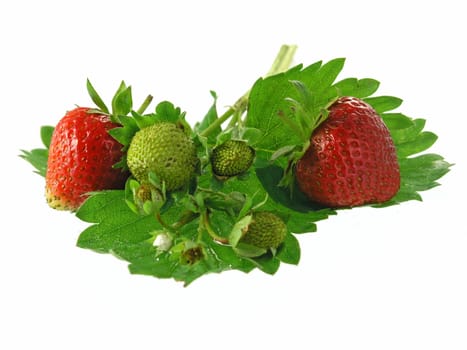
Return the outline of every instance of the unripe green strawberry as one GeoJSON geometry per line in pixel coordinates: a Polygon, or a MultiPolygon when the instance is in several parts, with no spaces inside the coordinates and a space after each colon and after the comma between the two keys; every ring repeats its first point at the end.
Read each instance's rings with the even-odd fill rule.
{"type": "Polygon", "coordinates": [[[232,177],[243,173],[247,171],[253,163],[255,152],[253,148],[249,146],[246,142],[238,140],[229,140],[214,148],[211,157],[211,163],[214,174],[221,177],[232,177]]]}
{"type": "Polygon", "coordinates": [[[130,171],[137,180],[142,183],[147,182],[149,172],[155,173],[161,181],[165,182],[166,190],[171,191],[179,189],[187,184],[195,173],[198,160],[196,154],[196,149],[194,144],[190,138],[179,128],[175,124],[167,122],[160,122],[139,130],[134,136],[127,151],[127,163],[130,171]]]}
{"type": "Polygon", "coordinates": [[[276,248],[283,242],[287,233],[287,227],[283,220],[275,214],[268,212],[257,212],[253,214],[252,220],[247,230],[240,240],[240,242],[249,244],[264,249],[276,248]]]}

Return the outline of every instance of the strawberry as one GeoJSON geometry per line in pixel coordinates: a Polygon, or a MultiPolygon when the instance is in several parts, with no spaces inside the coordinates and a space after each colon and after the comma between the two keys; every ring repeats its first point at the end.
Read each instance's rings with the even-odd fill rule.
{"type": "Polygon", "coordinates": [[[328,117],[312,133],[309,146],[302,158],[298,160],[295,170],[295,175],[299,188],[314,202],[331,207],[349,207],[372,203],[381,203],[389,200],[398,192],[400,185],[400,175],[395,146],[388,130],[381,118],[370,105],[359,99],[352,97],[342,97],[330,106],[328,117]]]}
{"type": "Polygon", "coordinates": [[[247,171],[251,166],[254,160],[255,150],[246,143],[246,142],[238,140],[229,140],[214,148],[211,157],[211,163],[214,174],[220,178],[227,178],[239,175],[247,171]]]}
{"type": "Polygon", "coordinates": [[[108,115],[96,113],[90,113],[90,108],[78,107],[66,113],[54,129],[49,150],[49,154],[46,175],[46,198],[49,205],[54,209],[75,211],[83,202],[89,192],[108,189],[122,188],[128,175],[120,169],[116,169],[112,166],[122,159],[122,145],[109,135],[107,131],[120,125],[111,121],[108,115]]]}
{"type": "Polygon", "coordinates": [[[187,186],[197,170],[198,162],[195,145],[185,132],[174,123],[168,122],[159,122],[143,128],[136,132],[132,139],[127,152],[127,162],[129,170],[136,179],[143,184],[149,181],[149,175],[152,171],[164,184],[167,191],[175,191],[187,186]]]}
{"type": "Polygon", "coordinates": [[[241,238],[240,242],[249,244],[259,248],[267,249],[276,248],[284,241],[287,233],[287,226],[281,218],[270,212],[261,211],[253,213],[253,219],[241,238]]]}

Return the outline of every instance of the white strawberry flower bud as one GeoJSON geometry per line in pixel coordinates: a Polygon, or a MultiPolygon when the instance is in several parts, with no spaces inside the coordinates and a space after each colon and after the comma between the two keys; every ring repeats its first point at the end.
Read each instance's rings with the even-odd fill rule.
{"type": "Polygon", "coordinates": [[[167,251],[171,248],[172,244],[172,239],[170,235],[169,236],[166,232],[162,232],[158,234],[157,235],[153,243],[154,246],[160,251],[167,251]]]}

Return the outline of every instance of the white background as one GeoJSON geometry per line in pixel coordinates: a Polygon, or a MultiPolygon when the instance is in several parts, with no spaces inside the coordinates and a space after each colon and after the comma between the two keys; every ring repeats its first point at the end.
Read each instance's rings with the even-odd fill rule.
{"type": "Polygon", "coordinates": [[[303,1],[121,1],[45,1],[21,0],[0,3],[0,80],[2,169],[1,173],[0,286],[0,348],[5,350],[28,349],[253,349],[443,349],[467,350],[467,230],[464,219],[465,183],[466,72],[465,35],[467,31],[462,1],[303,1]],[[405,100],[399,110],[414,118],[427,118],[426,129],[436,132],[440,138],[432,150],[456,164],[437,188],[423,194],[423,200],[381,210],[367,208],[348,211],[318,224],[318,232],[300,236],[303,257],[299,266],[283,265],[275,276],[230,272],[201,278],[186,289],[174,281],[129,275],[125,262],[75,247],[76,238],[86,226],[71,214],[49,210],[43,196],[44,179],[32,173],[32,167],[18,157],[19,150],[40,147],[39,126],[56,124],[67,109],[90,103],[84,84],[87,77],[108,101],[121,79],[132,85],[136,101],[141,101],[150,92],[159,101],[167,98],[187,111],[189,121],[198,121],[211,105],[210,89],[218,92],[220,109],[234,102],[269,66],[282,43],[299,45],[295,63],[308,63],[340,57],[348,58],[342,76],[372,77],[381,81],[380,94],[396,95],[405,100]]]}

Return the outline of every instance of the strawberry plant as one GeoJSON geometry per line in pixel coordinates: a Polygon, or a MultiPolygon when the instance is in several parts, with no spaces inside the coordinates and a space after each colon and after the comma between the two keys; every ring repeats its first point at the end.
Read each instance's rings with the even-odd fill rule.
{"type": "Polygon", "coordinates": [[[46,199],[53,207],[73,211],[77,218],[90,224],[79,236],[77,246],[102,253],[110,253],[128,262],[130,273],[175,279],[187,285],[201,276],[235,269],[247,273],[256,268],[273,275],[282,263],[298,265],[300,258],[299,234],[317,231],[316,223],[338,213],[341,208],[357,210],[359,206],[385,207],[411,200],[421,200],[420,192],[434,188],[451,167],[441,155],[426,152],[437,140],[436,134],[424,130],[425,120],[411,118],[396,110],[403,102],[397,97],[375,95],[380,84],[376,79],[338,78],[345,62],[342,58],[289,68],[296,47],[283,45],[269,73],[256,81],[250,90],[220,116],[216,104],[216,95],[204,118],[190,126],[182,109],[164,100],[147,113],[151,100],[150,95],[136,111],[133,107],[131,88],[122,83],[113,99],[110,111],[88,80],[87,88],[96,108],[79,108],[66,114],[79,115],[71,121],[41,128],[41,137],[45,147],[23,152],[21,156],[34,166],[38,174],[46,177],[46,199]]]}

